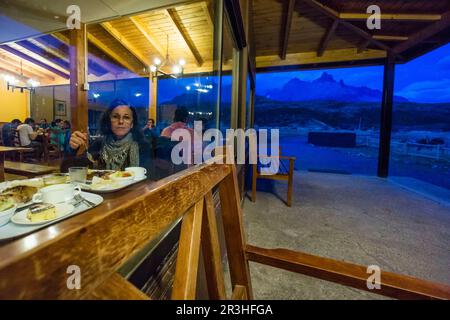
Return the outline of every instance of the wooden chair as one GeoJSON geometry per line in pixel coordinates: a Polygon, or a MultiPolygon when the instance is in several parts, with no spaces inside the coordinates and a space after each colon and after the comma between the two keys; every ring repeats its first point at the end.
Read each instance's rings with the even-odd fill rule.
{"type": "Polygon", "coordinates": [[[380,289],[372,290],[367,286],[368,277],[367,267],[285,249],[267,249],[247,244],[243,227],[236,170],[235,165],[209,163],[191,168],[157,182],[144,183],[118,199],[115,205],[105,203],[82,214],[76,215],[53,226],[43,228],[32,236],[34,241],[30,247],[31,235],[0,246],[0,299],[132,299],[137,300],[150,299],[142,291],[118,273],[119,268],[149,242],[155,239],[171,225],[182,218],[182,222],[171,298],[177,300],[191,300],[196,298],[197,279],[200,253],[202,251],[209,297],[216,300],[231,299],[253,299],[249,265],[251,261],[351,287],[394,298],[413,299],[450,299],[450,286],[383,271],[380,276],[382,281],[380,289]],[[217,186],[220,197],[220,217],[223,222],[232,293],[230,297],[226,295],[213,193],[217,186]],[[81,279],[81,290],[68,290],[68,286],[77,273],[76,269],[67,269],[76,266],[81,279]]]}
{"type": "MultiPolygon", "coordinates": [[[[14,154],[13,159],[17,161],[23,162],[28,159],[32,159],[36,157],[36,151],[34,150],[21,150],[19,151],[15,151],[14,154]]],[[[11,133],[11,140],[13,145],[17,147],[21,147],[19,132],[17,129],[13,129],[11,133]]]]}
{"type": "Polygon", "coordinates": [[[253,164],[252,181],[252,196],[251,198],[252,202],[256,202],[256,195],[257,179],[279,180],[288,182],[287,200],[286,203],[289,208],[292,204],[293,180],[294,171],[294,167],[296,158],[294,157],[281,155],[281,147],[279,150],[279,157],[265,156],[258,155],[258,163],[260,159],[270,159],[278,162],[278,171],[271,174],[262,174],[261,171],[262,166],[260,164],[253,164]],[[283,160],[287,160],[289,163],[288,168],[283,160]]]}

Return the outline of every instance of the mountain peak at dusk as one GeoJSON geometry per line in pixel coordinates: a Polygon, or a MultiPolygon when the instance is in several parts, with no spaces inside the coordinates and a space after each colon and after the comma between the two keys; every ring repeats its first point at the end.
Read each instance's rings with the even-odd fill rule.
{"type": "MultiPolygon", "coordinates": [[[[270,90],[265,95],[268,99],[283,101],[304,101],[321,100],[344,101],[371,102],[381,102],[382,92],[376,89],[372,89],[364,86],[358,87],[345,84],[343,80],[337,82],[332,75],[326,72],[323,72],[320,77],[310,82],[301,80],[295,77],[288,81],[282,88],[270,90]]],[[[395,96],[394,99],[397,102],[406,102],[409,100],[400,96],[395,96]]]]}

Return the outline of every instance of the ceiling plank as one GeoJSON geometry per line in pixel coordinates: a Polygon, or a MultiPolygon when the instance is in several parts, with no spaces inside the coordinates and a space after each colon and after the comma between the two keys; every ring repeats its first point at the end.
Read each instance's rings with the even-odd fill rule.
{"type": "Polygon", "coordinates": [[[335,33],[336,30],[339,24],[339,20],[337,19],[335,20],[334,20],[326,32],[324,36],[318,49],[317,54],[318,57],[322,57],[327,48],[330,41],[335,33]]]}
{"type": "Polygon", "coordinates": [[[180,21],[178,14],[175,9],[166,9],[165,12],[168,19],[173,26],[175,30],[179,33],[181,37],[184,41],[186,45],[195,59],[198,66],[200,67],[202,66],[204,61],[199,52],[188,33],[184,31],[182,24],[178,21],[180,21]]]}
{"type": "Polygon", "coordinates": [[[373,38],[374,39],[382,41],[405,41],[409,39],[409,37],[405,36],[401,36],[383,35],[374,35],[373,38]]]}
{"type": "Polygon", "coordinates": [[[137,74],[141,74],[142,72],[138,70],[128,62],[111,49],[104,43],[100,40],[90,33],[88,33],[88,40],[94,45],[114,60],[127,69],[137,74]]]}
{"type": "Polygon", "coordinates": [[[38,73],[29,71],[22,67],[22,69],[16,64],[11,63],[0,58],[0,69],[9,73],[11,73],[19,77],[25,77],[40,81],[38,82],[41,82],[46,79],[47,80],[54,80],[54,78],[48,77],[38,73]]]}
{"type": "Polygon", "coordinates": [[[410,36],[408,40],[399,44],[393,48],[393,53],[399,54],[405,51],[426,40],[438,33],[450,27],[450,11],[443,14],[441,20],[434,23],[425,28],[410,36]]]}
{"type": "Polygon", "coordinates": [[[339,19],[339,13],[336,11],[330,8],[315,0],[299,0],[313,8],[314,8],[325,15],[335,20],[339,20],[340,24],[347,28],[347,29],[351,30],[357,34],[365,39],[370,40],[373,44],[386,51],[392,51],[392,48],[379,41],[372,38],[372,35],[356,26],[347,21],[339,19]]]}
{"type": "Polygon", "coordinates": [[[357,49],[353,48],[351,49],[347,49],[327,50],[322,57],[317,57],[317,51],[309,52],[287,54],[286,60],[281,60],[278,55],[264,56],[257,56],[256,59],[257,68],[273,67],[278,66],[290,66],[310,64],[317,64],[349,61],[356,60],[354,61],[369,59],[374,59],[385,58],[388,54],[382,50],[367,50],[360,54],[357,54],[357,49]]]}
{"type": "Polygon", "coordinates": [[[18,57],[22,59],[26,60],[51,72],[66,79],[69,79],[69,75],[61,71],[46,64],[15,49],[10,47],[7,45],[0,45],[0,49],[2,49],[13,54],[18,57]]]}
{"type": "Polygon", "coordinates": [[[213,30],[214,30],[214,21],[213,14],[211,10],[210,5],[207,1],[201,3],[201,6],[205,15],[209,27],[213,30]]]}
{"type": "Polygon", "coordinates": [[[110,22],[105,22],[100,24],[106,31],[118,41],[133,55],[143,64],[148,67],[151,63],[150,58],[145,56],[138,48],[129,41],[115,28],[114,28],[110,22]]]}
{"type": "Polygon", "coordinates": [[[292,19],[295,6],[296,0],[288,0],[288,1],[285,5],[284,9],[284,13],[282,17],[281,29],[281,33],[280,40],[281,38],[280,49],[280,55],[281,60],[285,60],[286,58],[287,51],[292,22],[292,19]]]}
{"type": "Polygon", "coordinates": [[[156,51],[157,53],[161,58],[165,56],[163,48],[160,45],[155,39],[157,39],[151,34],[150,30],[146,29],[143,25],[139,18],[135,17],[130,17],[130,20],[140,32],[147,40],[156,51]]]}
{"type": "MultiPolygon", "coordinates": [[[[381,21],[382,20],[408,21],[411,22],[419,22],[436,21],[441,20],[442,16],[438,14],[410,14],[388,13],[382,13],[380,16],[381,21]]],[[[340,13],[338,18],[345,20],[366,20],[370,18],[373,14],[363,13],[340,13]]]]}

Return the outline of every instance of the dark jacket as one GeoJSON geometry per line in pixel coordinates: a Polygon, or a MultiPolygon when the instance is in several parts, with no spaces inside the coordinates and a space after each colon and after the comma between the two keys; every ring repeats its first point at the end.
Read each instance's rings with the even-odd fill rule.
{"type": "MultiPolygon", "coordinates": [[[[152,148],[150,143],[145,140],[138,141],[139,149],[139,166],[147,169],[147,176],[149,179],[153,179],[155,175],[154,174],[153,161],[152,157],[153,153],[152,148]]],[[[79,166],[93,168],[93,163],[89,161],[86,154],[76,157],[76,150],[71,149],[66,159],[62,162],[61,167],[61,172],[68,172],[68,167],[79,166]]],[[[102,148],[104,141],[103,139],[98,139],[92,143],[89,147],[88,151],[92,155],[93,159],[97,161],[100,156],[100,152],[102,148]]],[[[100,166],[98,169],[102,170],[105,169],[102,165],[102,161],[99,161],[100,166]]],[[[121,170],[125,170],[125,168],[121,168],[121,170]]]]}

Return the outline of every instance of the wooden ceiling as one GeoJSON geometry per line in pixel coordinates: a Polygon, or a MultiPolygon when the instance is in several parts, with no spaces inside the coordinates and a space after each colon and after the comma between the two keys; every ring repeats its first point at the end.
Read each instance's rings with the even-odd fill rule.
{"type": "Polygon", "coordinates": [[[284,68],[317,67],[366,64],[381,64],[389,51],[397,56],[397,62],[404,62],[449,42],[450,38],[450,1],[446,0],[368,0],[253,0],[253,9],[254,46],[257,67],[260,71],[284,68]],[[381,8],[381,30],[368,30],[366,23],[368,17],[367,8],[375,4],[381,8]]]}
{"type": "MultiPolygon", "coordinates": [[[[212,71],[213,49],[213,36],[214,28],[212,7],[210,1],[201,1],[169,8],[154,10],[137,15],[100,23],[88,25],[89,81],[103,80],[120,77],[149,76],[149,67],[156,57],[165,60],[167,53],[172,63],[176,63],[183,58],[186,62],[184,69],[186,74],[212,71]]],[[[63,31],[52,34],[0,45],[0,70],[6,71],[23,76],[32,75],[43,84],[63,83],[67,82],[69,71],[69,31],[63,31]],[[23,66],[22,71],[16,67],[21,62],[23,66]]],[[[167,66],[161,70],[171,73],[167,66]]]]}
{"type": "MultiPolygon", "coordinates": [[[[450,1],[446,0],[347,0],[253,0],[251,7],[251,24],[250,51],[256,56],[256,66],[259,71],[284,69],[312,68],[382,64],[389,51],[397,56],[397,62],[404,62],[449,42],[450,36],[450,1]],[[382,12],[382,30],[368,30],[366,25],[367,7],[373,4],[380,5],[382,12]]],[[[172,60],[176,61],[182,58],[186,60],[185,74],[211,72],[213,63],[214,16],[210,0],[193,2],[189,1],[184,5],[162,8],[105,22],[88,24],[89,81],[105,80],[123,77],[148,76],[150,66],[156,57],[164,59],[167,52],[172,60]]],[[[67,83],[69,74],[69,32],[63,31],[0,45],[0,72],[10,72],[23,77],[32,77],[44,84],[67,83]]],[[[233,41],[225,31],[225,46],[233,41]]]]}

